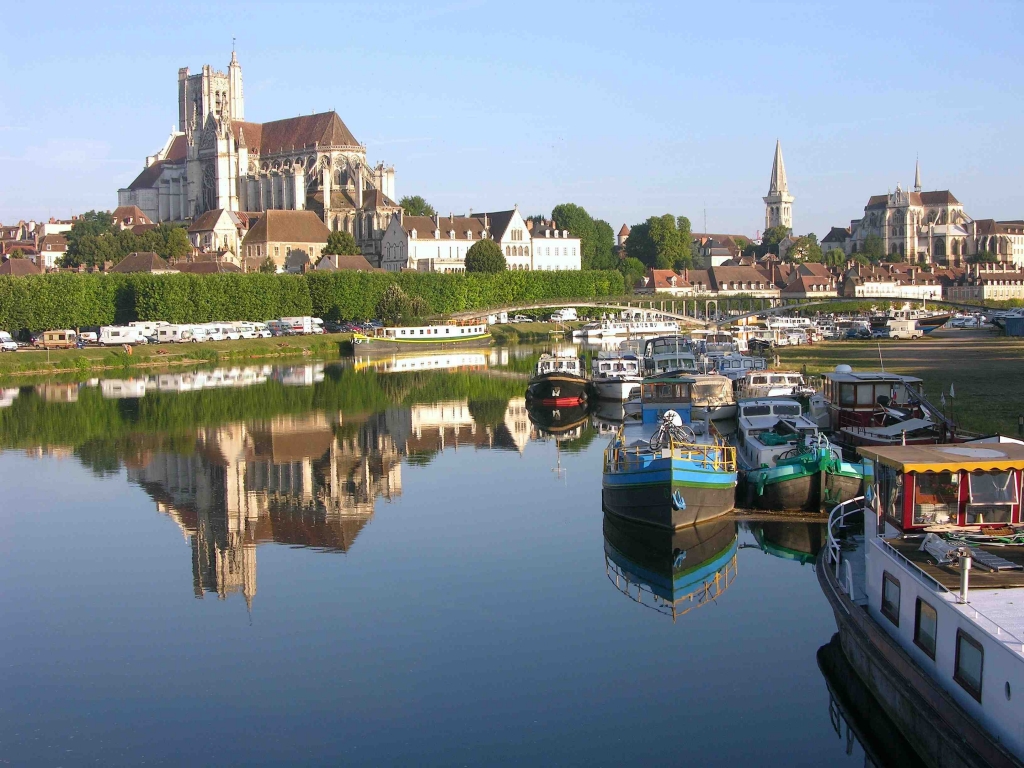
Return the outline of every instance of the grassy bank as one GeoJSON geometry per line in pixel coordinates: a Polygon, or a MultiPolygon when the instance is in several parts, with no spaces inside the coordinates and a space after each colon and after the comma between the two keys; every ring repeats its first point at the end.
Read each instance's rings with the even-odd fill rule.
{"type": "Polygon", "coordinates": [[[308,355],[326,358],[336,357],[346,351],[351,338],[349,333],[317,336],[302,336],[189,344],[144,345],[133,347],[130,356],[119,347],[88,347],[84,349],[42,351],[32,350],[0,355],[0,377],[10,376],[41,375],[59,373],[81,373],[114,369],[136,369],[204,364],[255,359],[308,355]]]}
{"type": "Polygon", "coordinates": [[[799,370],[805,368],[811,374],[830,371],[840,364],[850,364],[855,370],[880,370],[879,348],[885,369],[922,378],[926,397],[938,407],[943,392],[947,398],[947,409],[965,429],[988,433],[998,432],[1013,436],[1018,434],[1018,416],[1024,413],[1024,340],[1001,337],[990,331],[941,329],[918,341],[836,342],[816,344],[812,346],[782,347],[777,350],[782,366],[799,370]],[[949,399],[950,385],[955,386],[955,398],[949,399]]]}

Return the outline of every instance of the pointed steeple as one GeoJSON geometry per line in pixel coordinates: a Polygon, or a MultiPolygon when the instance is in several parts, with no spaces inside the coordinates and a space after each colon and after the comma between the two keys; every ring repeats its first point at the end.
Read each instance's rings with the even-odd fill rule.
{"type": "Polygon", "coordinates": [[[918,193],[922,191],[919,156],[916,161],[915,174],[914,191],[918,193]]]}
{"type": "Polygon", "coordinates": [[[781,142],[777,140],[774,157],[770,184],[769,195],[776,194],[780,194],[784,195],[788,194],[788,185],[781,147],[781,142]]]}

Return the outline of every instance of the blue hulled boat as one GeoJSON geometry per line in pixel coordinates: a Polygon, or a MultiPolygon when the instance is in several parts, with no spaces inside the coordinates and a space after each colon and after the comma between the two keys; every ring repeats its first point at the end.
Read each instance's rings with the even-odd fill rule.
{"type": "Polygon", "coordinates": [[[605,511],[623,518],[671,529],[692,525],[728,513],[734,508],[737,476],[735,447],[727,446],[710,424],[690,424],[693,377],[678,374],[649,377],[641,385],[641,421],[624,423],[605,451],[602,498],[605,511]]]}

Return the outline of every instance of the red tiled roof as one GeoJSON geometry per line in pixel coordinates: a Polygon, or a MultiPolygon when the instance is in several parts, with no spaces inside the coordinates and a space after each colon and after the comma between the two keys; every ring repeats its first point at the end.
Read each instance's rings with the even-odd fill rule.
{"type": "Polygon", "coordinates": [[[43,270],[28,259],[9,259],[0,264],[0,276],[22,276],[42,274],[43,270]]]}
{"type": "Polygon", "coordinates": [[[258,149],[261,156],[265,156],[307,148],[331,146],[343,146],[354,147],[361,146],[335,111],[301,116],[259,124],[233,120],[232,126],[237,139],[244,138],[245,143],[251,150],[258,149]]]}
{"type": "Polygon", "coordinates": [[[168,262],[154,252],[135,252],[127,255],[108,271],[115,273],[151,272],[156,271],[174,271],[176,268],[168,264],[168,262]]]}

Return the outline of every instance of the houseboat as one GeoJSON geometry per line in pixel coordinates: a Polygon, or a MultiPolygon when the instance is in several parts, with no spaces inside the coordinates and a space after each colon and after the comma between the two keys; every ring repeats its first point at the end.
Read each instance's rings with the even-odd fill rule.
{"type": "Polygon", "coordinates": [[[689,338],[679,335],[667,335],[647,340],[644,344],[643,351],[643,367],[644,375],[662,375],[674,373],[694,374],[698,372],[693,346],[689,338]]]}
{"type": "Polygon", "coordinates": [[[834,371],[823,376],[823,390],[810,399],[810,414],[820,427],[830,431],[834,442],[851,448],[862,445],[936,444],[961,441],[970,435],[961,432],[954,423],[924,398],[921,378],[882,371],[854,371],[849,365],[837,365],[834,371]]]}
{"type": "Polygon", "coordinates": [[[738,398],[774,398],[811,397],[814,393],[814,389],[807,385],[803,375],[795,371],[751,371],[737,384],[738,398]]]}
{"type": "Polygon", "coordinates": [[[359,352],[386,351],[392,352],[398,349],[446,348],[457,345],[472,346],[490,345],[491,337],[486,324],[466,325],[446,324],[438,325],[376,328],[371,334],[357,333],[353,334],[353,344],[359,345],[359,352]]]}
{"type": "Polygon", "coordinates": [[[591,385],[583,374],[581,360],[573,354],[542,354],[537,363],[534,376],[529,380],[526,395],[527,400],[544,406],[565,406],[578,404],[587,401],[591,385]]]}
{"type": "Polygon", "coordinates": [[[605,452],[604,459],[602,498],[605,511],[627,519],[671,529],[675,529],[712,519],[734,509],[737,478],[735,447],[726,445],[711,424],[691,424],[692,377],[676,375],[646,378],[641,385],[641,420],[626,420],[616,433],[605,452]]]}
{"type": "Polygon", "coordinates": [[[727,376],[714,374],[694,374],[692,378],[692,417],[696,420],[721,420],[735,418],[737,411],[736,398],[732,382],[727,376]]]}
{"type": "Polygon", "coordinates": [[[606,338],[644,336],[679,333],[679,324],[674,321],[669,321],[633,319],[605,319],[598,322],[589,323],[573,332],[573,338],[599,339],[606,338]]]}
{"type": "Polygon", "coordinates": [[[606,513],[603,526],[606,576],[619,591],[638,603],[675,619],[701,606],[718,599],[735,580],[737,572],[738,531],[735,521],[720,519],[674,531],[665,530],[630,522],[606,513]]]}
{"type": "Polygon", "coordinates": [[[772,510],[828,510],[837,503],[862,494],[865,473],[863,461],[849,462],[844,460],[840,449],[832,445],[815,423],[803,415],[800,403],[795,400],[777,399],[740,400],[736,435],[737,459],[744,480],[740,495],[743,505],[772,510]]]}
{"type": "Polygon", "coordinates": [[[627,399],[634,388],[642,382],[640,357],[630,352],[599,352],[592,360],[591,379],[598,398],[622,402],[627,399]]]}
{"type": "Polygon", "coordinates": [[[768,367],[766,359],[762,357],[735,353],[720,355],[707,355],[699,360],[699,366],[705,374],[713,372],[727,377],[734,382],[738,382],[755,372],[765,372],[768,367]]]}
{"type": "Polygon", "coordinates": [[[858,452],[874,464],[872,492],[834,508],[828,521],[828,543],[817,562],[818,579],[835,615],[844,656],[928,766],[1023,766],[1024,758],[1024,610],[1024,528],[1021,524],[1022,477],[1024,473],[1024,443],[983,441],[945,445],[861,446],[858,452]]]}

